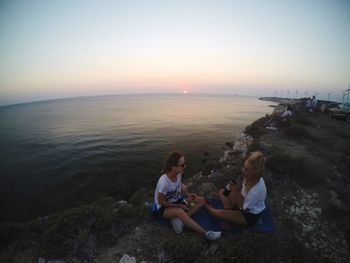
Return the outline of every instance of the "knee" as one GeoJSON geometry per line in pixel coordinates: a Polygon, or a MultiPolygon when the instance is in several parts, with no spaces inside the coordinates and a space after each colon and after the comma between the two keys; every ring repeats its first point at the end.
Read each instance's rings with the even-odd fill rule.
{"type": "Polygon", "coordinates": [[[175,208],[174,211],[175,216],[179,217],[180,216],[186,213],[185,212],[182,208],[175,208]]]}

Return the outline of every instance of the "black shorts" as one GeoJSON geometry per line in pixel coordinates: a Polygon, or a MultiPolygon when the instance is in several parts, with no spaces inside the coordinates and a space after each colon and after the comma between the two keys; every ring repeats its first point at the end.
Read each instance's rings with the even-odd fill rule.
{"type": "MultiPolygon", "coordinates": [[[[156,215],[163,218],[164,213],[165,209],[164,205],[163,207],[162,205],[159,210],[157,209],[154,210],[156,211],[153,211],[155,215],[156,215]]],[[[183,200],[184,199],[179,199],[178,201],[174,202],[171,203],[173,204],[181,204],[183,200]]]]}
{"type": "Polygon", "coordinates": [[[257,214],[255,214],[247,212],[241,211],[245,218],[248,226],[253,226],[257,223],[261,216],[261,213],[257,214]]]}

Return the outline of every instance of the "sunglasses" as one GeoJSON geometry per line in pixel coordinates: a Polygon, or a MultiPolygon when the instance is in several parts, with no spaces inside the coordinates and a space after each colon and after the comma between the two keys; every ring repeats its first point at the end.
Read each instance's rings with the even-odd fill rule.
{"type": "Polygon", "coordinates": [[[184,163],[180,165],[177,166],[180,167],[185,167],[187,165],[184,163]]]}

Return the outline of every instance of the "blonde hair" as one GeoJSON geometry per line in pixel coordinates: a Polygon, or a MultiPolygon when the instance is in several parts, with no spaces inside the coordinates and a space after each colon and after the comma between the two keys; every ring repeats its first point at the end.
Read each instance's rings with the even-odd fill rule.
{"type": "Polygon", "coordinates": [[[261,151],[255,151],[250,154],[246,161],[252,166],[252,171],[253,175],[250,179],[244,178],[243,184],[247,193],[260,179],[263,175],[265,164],[265,159],[261,151]]]}

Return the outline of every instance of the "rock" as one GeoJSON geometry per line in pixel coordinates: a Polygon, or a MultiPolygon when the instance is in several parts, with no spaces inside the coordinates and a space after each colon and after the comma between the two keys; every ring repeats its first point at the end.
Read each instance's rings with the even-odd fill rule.
{"type": "Polygon", "coordinates": [[[226,146],[230,147],[228,148],[233,148],[234,144],[234,141],[230,142],[225,142],[226,146]]]}
{"type": "Polygon", "coordinates": [[[118,207],[126,206],[128,203],[128,202],[124,200],[121,200],[117,202],[116,205],[118,207]]]}
{"type": "Polygon", "coordinates": [[[314,211],[318,214],[321,214],[322,213],[322,209],[317,207],[315,209],[314,207],[314,211]]]}
{"type": "Polygon", "coordinates": [[[58,260],[47,260],[41,257],[39,257],[37,263],[64,263],[64,261],[58,260]]]}
{"type": "Polygon", "coordinates": [[[168,257],[163,249],[158,255],[158,261],[159,263],[163,263],[168,262],[168,257]]]}
{"type": "Polygon", "coordinates": [[[314,229],[314,227],[310,225],[303,225],[303,232],[308,233],[313,231],[314,229]]]}
{"type": "Polygon", "coordinates": [[[343,203],[338,199],[338,196],[336,192],[332,190],[330,191],[329,192],[330,196],[329,200],[329,204],[334,206],[338,208],[339,208],[343,207],[343,203]]]}
{"type": "Polygon", "coordinates": [[[114,203],[114,212],[118,211],[119,208],[123,207],[128,205],[128,202],[124,200],[122,200],[118,201],[115,205],[114,203]]]}
{"type": "Polygon", "coordinates": [[[302,214],[303,211],[299,208],[298,207],[295,209],[295,213],[297,216],[302,214]]]}
{"type": "Polygon", "coordinates": [[[266,153],[270,153],[272,150],[272,146],[264,142],[260,142],[259,145],[262,151],[266,153]]]}
{"type": "Polygon", "coordinates": [[[316,213],[311,210],[308,212],[308,213],[310,217],[316,219],[318,216],[316,213]]]}
{"type": "Polygon", "coordinates": [[[131,257],[126,254],[119,260],[119,263],[136,263],[136,259],[135,257],[131,257]]]}
{"type": "Polygon", "coordinates": [[[295,212],[294,206],[292,206],[291,209],[291,214],[294,214],[295,212]]]}
{"type": "Polygon", "coordinates": [[[201,253],[206,256],[208,255],[212,255],[216,253],[219,248],[219,244],[217,243],[211,243],[210,246],[211,247],[203,252],[205,253],[201,253]]]}
{"type": "Polygon", "coordinates": [[[217,194],[217,190],[216,187],[213,183],[202,183],[198,188],[196,192],[201,196],[212,197],[216,195],[217,194]]]}
{"type": "Polygon", "coordinates": [[[150,208],[152,205],[152,203],[150,202],[145,201],[144,204],[145,207],[150,208]]]}

